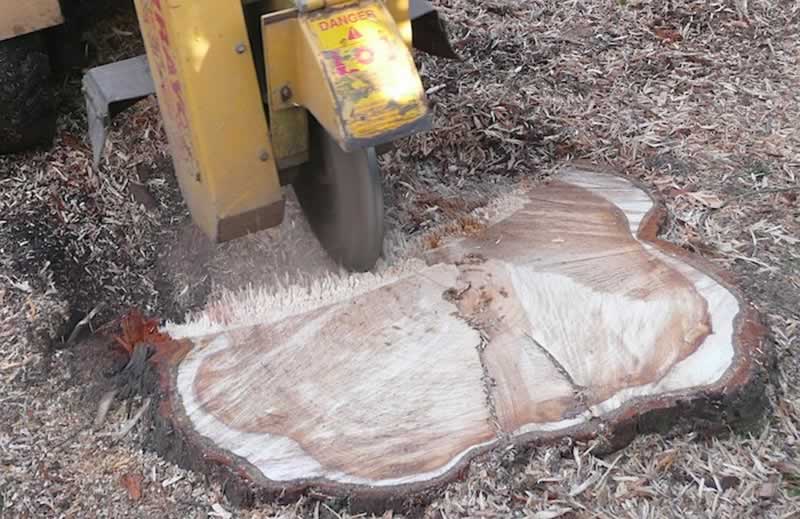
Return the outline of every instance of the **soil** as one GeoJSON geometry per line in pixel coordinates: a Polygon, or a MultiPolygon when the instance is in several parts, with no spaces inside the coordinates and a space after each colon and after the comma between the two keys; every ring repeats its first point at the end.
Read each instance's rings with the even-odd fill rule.
{"type": "Polygon", "coordinates": [[[44,40],[40,34],[29,34],[0,42],[0,153],[9,153],[37,145],[49,145],[56,128],[56,114],[51,89],[51,67],[44,40]]]}

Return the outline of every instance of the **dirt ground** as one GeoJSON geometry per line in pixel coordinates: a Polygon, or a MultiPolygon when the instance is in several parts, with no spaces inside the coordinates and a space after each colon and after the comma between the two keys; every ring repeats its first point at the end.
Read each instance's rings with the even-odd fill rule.
{"type": "MultiPolygon", "coordinates": [[[[629,447],[605,457],[591,454],[597,445],[567,441],[522,453],[509,451],[473,465],[466,479],[448,486],[425,512],[429,518],[482,517],[800,517],[800,387],[795,376],[800,366],[800,22],[800,2],[784,0],[689,1],[601,0],[576,1],[436,0],[464,62],[452,62],[422,55],[417,59],[436,114],[435,131],[401,140],[394,151],[382,157],[390,233],[404,238],[457,218],[515,183],[544,181],[562,162],[579,157],[607,165],[643,182],[667,201],[671,219],[664,237],[729,269],[766,320],[774,355],[765,421],[752,431],[720,431],[715,437],[688,432],[637,438],[629,447]]],[[[177,320],[228,290],[257,286],[279,287],[332,268],[294,211],[281,228],[222,245],[210,244],[193,228],[175,182],[155,102],[148,98],[117,118],[102,165],[92,168],[78,73],[57,84],[61,115],[54,147],[0,159],[0,517],[324,517],[349,517],[345,511],[312,502],[239,510],[227,503],[218,484],[169,464],[143,447],[141,421],[117,435],[144,401],[114,401],[104,422],[93,428],[101,395],[122,357],[108,350],[116,319],[133,307],[159,318],[177,320]],[[78,321],[92,313],[91,325],[69,342],[78,321]]],[[[131,10],[107,18],[87,36],[97,46],[96,64],[143,52],[131,10]]]]}

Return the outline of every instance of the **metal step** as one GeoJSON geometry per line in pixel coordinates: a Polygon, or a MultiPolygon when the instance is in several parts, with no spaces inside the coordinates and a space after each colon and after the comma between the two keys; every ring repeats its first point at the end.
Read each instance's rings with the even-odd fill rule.
{"type": "Polygon", "coordinates": [[[136,57],[92,68],[83,76],[83,91],[86,102],[90,140],[92,148],[94,167],[98,166],[105,146],[112,115],[139,100],[155,93],[155,88],[145,54],[136,57]]]}

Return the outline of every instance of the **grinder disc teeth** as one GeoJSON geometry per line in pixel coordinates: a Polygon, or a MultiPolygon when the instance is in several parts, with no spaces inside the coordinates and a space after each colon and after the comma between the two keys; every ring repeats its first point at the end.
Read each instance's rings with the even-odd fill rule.
{"type": "Polygon", "coordinates": [[[311,145],[312,159],[303,168],[294,185],[294,189],[303,210],[317,238],[333,259],[350,271],[363,272],[372,269],[382,253],[384,234],[384,216],[383,193],[375,149],[358,150],[348,153],[344,152],[319,124],[315,122],[311,126],[311,145]]]}

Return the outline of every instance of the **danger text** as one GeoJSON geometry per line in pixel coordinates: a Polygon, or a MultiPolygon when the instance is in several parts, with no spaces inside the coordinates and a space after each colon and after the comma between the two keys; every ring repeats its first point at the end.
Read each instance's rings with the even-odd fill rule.
{"type": "Polygon", "coordinates": [[[339,27],[350,25],[364,20],[373,19],[378,19],[374,11],[370,9],[345,14],[319,22],[319,29],[322,31],[327,31],[339,27]]]}

